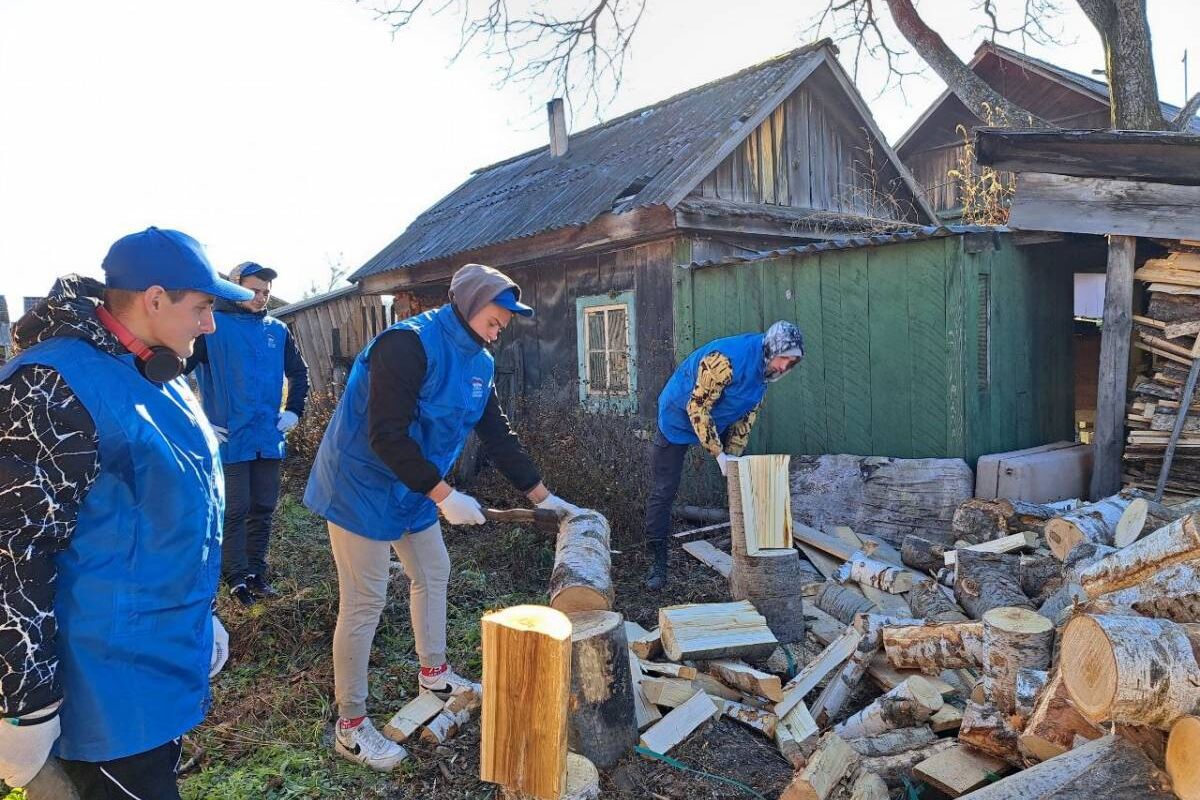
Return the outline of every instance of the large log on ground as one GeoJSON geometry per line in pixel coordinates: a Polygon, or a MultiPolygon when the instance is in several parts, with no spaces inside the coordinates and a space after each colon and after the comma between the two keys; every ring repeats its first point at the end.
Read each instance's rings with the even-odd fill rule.
{"type": "Polygon", "coordinates": [[[952,528],[955,540],[962,540],[972,545],[1000,538],[1013,533],[1028,531],[1042,532],[1047,521],[1060,513],[1051,507],[1022,501],[1003,499],[992,500],[973,498],[967,500],[956,509],[952,522],[952,528]]]}
{"type": "Polygon", "coordinates": [[[982,624],[982,660],[984,692],[989,702],[1003,715],[1011,715],[1016,709],[1016,686],[1019,671],[1024,668],[1041,670],[1050,667],[1055,631],[1051,621],[1026,608],[999,607],[984,613],[982,624]]]}
{"type": "Polygon", "coordinates": [[[600,769],[606,769],[631,750],[638,739],[631,676],[627,666],[627,642],[621,614],[610,611],[588,611],[568,614],[572,629],[572,662],[569,713],[568,745],[571,750],[584,756],[600,769]]]}
{"type": "Polygon", "coordinates": [[[1138,584],[1103,595],[1088,605],[1089,610],[1110,614],[1128,613],[1122,609],[1127,609],[1141,616],[1163,618],[1176,622],[1189,623],[1200,622],[1200,562],[1192,561],[1172,565],[1153,574],[1138,584]]]}
{"type": "Polygon", "coordinates": [[[1171,728],[1166,751],[1166,770],[1172,779],[1174,792],[1182,800],[1200,800],[1200,717],[1186,716],[1179,719],[1171,728]]]}
{"type": "Polygon", "coordinates": [[[1119,737],[1110,735],[1088,743],[963,796],[963,800],[1101,800],[1169,800],[1174,797],[1168,776],[1156,768],[1141,749],[1119,737]]]}
{"type": "Polygon", "coordinates": [[[802,771],[798,773],[780,795],[778,800],[826,800],[859,760],[858,754],[843,740],[832,732],[827,732],[821,738],[815,751],[802,771]]]}
{"type": "Polygon", "coordinates": [[[1008,716],[1001,713],[992,705],[969,702],[963,714],[957,737],[958,741],[984,753],[1018,767],[1023,764],[1018,749],[1019,731],[1013,727],[1008,716]]]}
{"type": "Polygon", "coordinates": [[[484,692],[481,722],[481,747],[480,778],[540,800],[560,800],[565,786],[571,659],[571,623],[563,613],[541,606],[517,606],[486,614],[481,623],[484,692]]]}
{"type": "Polygon", "coordinates": [[[857,738],[873,736],[890,730],[924,724],[943,704],[942,696],[929,682],[917,675],[908,679],[835,727],[833,731],[844,738],[857,738]]]}
{"type": "MultiPolygon", "coordinates": [[[[565,785],[561,800],[598,800],[600,793],[599,774],[595,766],[586,758],[578,754],[568,752],[566,760],[566,768],[565,785]]],[[[502,800],[531,800],[531,795],[504,788],[501,793],[502,800]]]]}
{"type": "Polygon", "coordinates": [[[922,747],[934,742],[937,738],[933,730],[926,725],[888,730],[875,736],[848,739],[847,741],[856,752],[865,757],[872,757],[892,755],[922,747]]]}
{"type": "Polygon", "coordinates": [[[752,660],[768,657],[779,644],[763,617],[747,600],[729,603],[713,603],[670,606],[659,610],[659,626],[663,651],[671,661],[681,661],[686,659],[705,660],[721,658],[746,658],[752,660]]]}
{"type": "Polygon", "coordinates": [[[1144,503],[1136,505],[1130,510],[1131,499],[1116,495],[1066,513],[1047,522],[1044,531],[1046,541],[1052,553],[1062,561],[1074,546],[1084,541],[1108,545],[1112,545],[1119,528],[1140,532],[1146,516],[1146,507],[1144,503]]]}
{"type": "Polygon", "coordinates": [[[1101,737],[1104,733],[1103,729],[1083,715],[1072,702],[1063,683],[1061,672],[1056,672],[1049,680],[1036,700],[1031,713],[1019,738],[1018,746],[1022,754],[1032,761],[1046,761],[1071,749],[1078,735],[1090,740],[1101,737]]]}
{"type": "Polygon", "coordinates": [[[611,610],[614,598],[614,592],[611,578],[610,531],[607,519],[596,511],[586,510],[582,513],[562,520],[557,541],[554,566],[551,574],[549,591],[551,607],[564,612],[596,610],[611,610]]]}
{"type": "Polygon", "coordinates": [[[929,744],[889,755],[864,757],[860,763],[860,769],[880,776],[888,786],[894,788],[903,786],[906,780],[912,782],[912,771],[914,767],[935,755],[956,746],[954,739],[939,739],[929,744]]]}
{"type": "Polygon", "coordinates": [[[954,586],[955,595],[963,609],[974,619],[981,619],[989,609],[1005,606],[1025,608],[1033,611],[1033,606],[1021,588],[1020,573],[1020,557],[1003,554],[984,553],[964,550],[959,553],[954,586]]]}
{"type": "Polygon", "coordinates": [[[948,543],[952,541],[951,522],[956,507],[973,494],[973,478],[970,468],[961,459],[898,459],[870,456],[825,455],[792,457],[790,469],[792,508],[795,520],[822,531],[841,524],[876,535],[893,545],[899,545],[905,535],[916,533],[930,539],[948,543]]]}
{"type": "Polygon", "coordinates": [[[1157,619],[1101,615],[1078,615],[1067,624],[1062,640],[1059,666],[1071,699],[1083,714],[1095,721],[1109,720],[1154,726],[1165,729],[1182,716],[1200,713],[1200,668],[1196,654],[1200,649],[1200,624],[1181,624],[1157,619]]]}
{"type": "Polygon", "coordinates": [[[1107,593],[1133,586],[1162,569],[1171,565],[1200,558],[1200,516],[1189,514],[1122,549],[1092,563],[1078,573],[1080,584],[1090,599],[1107,593]]]}
{"type": "Polygon", "coordinates": [[[798,551],[790,547],[786,549],[759,549],[755,555],[734,553],[732,571],[730,577],[730,593],[735,600],[747,600],[765,617],[768,626],[782,644],[803,641],[805,630],[801,586],[810,580],[808,572],[803,568],[798,551]]]}
{"type": "Polygon", "coordinates": [[[903,669],[918,669],[935,676],[945,669],[973,668],[979,666],[982,653],[983,622],[947,622],[943,623],[932,623],[916,626],[897,626],[885,628],[882,633],[883,646],[891,665],[903,669]]]}
{"type": "Polygon", "coordinates": [[[851,586],[844,586],[831,582],[825,582],[811,601],[819,609],[839,621],[847,625],[851,624],[858,615],[872,613],[875,609],[875,605],[865,598],[862,592],[851,586]]]}
{"type": "Polygon", "coordinates": [[[909,603],[914,616],[926,619],[932,622],[946,622],[965,621],[969,619],[958,604],[948,597],[939,584],[929,581],[913,587],[909,594],[909,603]]]}

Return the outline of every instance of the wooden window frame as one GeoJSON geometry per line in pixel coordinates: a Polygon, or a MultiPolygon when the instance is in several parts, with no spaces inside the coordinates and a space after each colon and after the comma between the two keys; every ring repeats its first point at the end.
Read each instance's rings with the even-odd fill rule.
{"type": "MultiPolygon", "coordinates": [[[[632,290],[601,295],[576,297],[576,305],[578,381],[580,402],[590,410],[632,413],[636,410],[637,386],[637,365],[635,294],[632,290]],[[587,319],[589,314],[604,312],[620,308],[625,311],[627,331],[628,357],[628,391],[622,395],[591,391],[588,332],[587,319]]],[[[607,315],[605,325],[607,331],[607,315]]]]}

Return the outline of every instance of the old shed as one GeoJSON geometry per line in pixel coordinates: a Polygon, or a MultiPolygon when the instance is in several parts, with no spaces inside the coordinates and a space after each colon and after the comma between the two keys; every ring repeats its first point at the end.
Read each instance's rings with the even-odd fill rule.
{"type": "Polygon", "coordinates": [[[713,338],[762,328],[776,318],[794,319],[805,332],[808,355],[798,371],[771,388],[751,444],[751,452],[842,453],[904,457],[963,457],[971,463],[980,455],[1073,438],[1072,335],[1073,269],[1091,248],[1102,264],[1103,252],[1095,243],[1075,243],[1074,258],[1065,258],[1063,242],[1024,243],[1008,229],[960,226],[860,237],[783,249],[757,255],[697,262],[676,269],[675,329],[677,350],[682,354],[713,338]]]}
{"type": "Polygon", "coordinates": [[[362,295],[356,286],[351,285],[273,310],[272,315],[287,323],[309,367],[311,387],[318,391],[339,391],[345,380],[350,361],[370,340],[394,320],[379,295],[362,295]]]}

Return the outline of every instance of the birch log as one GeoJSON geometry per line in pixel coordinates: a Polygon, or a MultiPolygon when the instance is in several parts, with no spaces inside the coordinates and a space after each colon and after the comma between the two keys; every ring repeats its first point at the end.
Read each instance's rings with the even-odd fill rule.
{"type": "Polygon", "coordinates": [[[1049,679],[1049,673],[1044,670],[1023,668],[1018,671],[1015,692],[1016,713],[1027,719],[1032,714],[1038,698],[1049,679]]]}
{"type": "Polygon", "coordinates": [[[816,607],[837,620],[847,625],[851,624],[858,615],[871,613],[875,608],[874,604],[867,600],[863,594],[854,587],[844,586],[831,582],[827,582],[820,587],[812,602],[816,607]]]}
{"type": "Polygon", "coordinates": [[[1026,608],[1000,607],[984,613],[982,627],[982,660],[984,692],[990,703],[1003,715],[1013,714],[1016,708],[1016,686],[1018,673],[1022,668],[1045,669],[1049,667],[1054,643],[1054,627],[1050,620],[1026,608]]]}
{"type": "Polygon", "coordinates": [[[918,764],[939,753],[956,746],[954,739],[939,739],[927,745],[889,755],[870,757],[864,757],[860,763],[860,769],[877,775],[882,778],[887,786],[894,788],[903,786],[906,779],[912,781],[912,770],[918,764]]]}
{"type": "Polygon", "coordinates": [[[1096,721],[1110,720],[1158,727],[1165,730],[1180,717],[1200,712],[1200,668],[1196,654],[1200,646],[1200,625],[1175,623],[1157,619],[1101,615],[1078,615],[1067,624],[1062,640],[1060,666],[1070,698],[1085,716],[1096,721]]]}
{"type": "Polygon", "coordinates": [[[573,612],[568,617],[572,625],[572,662],[569,712],[568,745],[571,750],[585,757],[600,769],[607,769],[632,749],[638,738],[631,675],[627,667],[627,642],[621,614],[610,611],[573,612]]]}
{"type": "Polygon", "coordinates": [[[899,594],[912,589],[912,574],[903,568],[870,558],[861,551],[855,551],[839,571],[836,577],[842,583],[853,581],[865,586],[869,586],[893,594],[899,594]]]}
{"type": "Polygon", "coordinates": [[[931,581],[915,585],[909,594],[909,603],[914,616],[926,619],[932,622],[964,622],[970,620],[958,604],[949,598],[940,585],[931,581]]]}
{"type": "Polygon", "coordinates": [[[1142,503],[1130,508],[1133,500],[1116,495],[1082,507],[1048,521],[1044,532],[1046,541],[1052,552],[1061,562],[1073,547],[1085,541],[1112,546],[1119,527],[1123,529],[1134,529],[1140,533],[1146,514],[1146,505],[1142,503]]]}
{"type": "Polygon", "coordinates": [[[812,707],[811,714],[819,726],[823,728],[838,714],[842,707],[865,676],[873,658],[880,648],[879,638],[872,640],[864,636],[840,670],[836,671],[825,686],[812,707]]]}
{"type": "Polygon", "coordinates": [[[983,622],[946,622],[911,626],[886,627],[882,633],[883,646],[890,662],[894,667],[902,669],[918,669],[930,675],[936,675],[946,669],[970,668],[979,666],[982,653],[983,622]]]}
{"type": "Polygon", "coordinates": [[[845,738],[858,738],[875,735],[898,728],[915,726],[926,722],[943,704],[942,696],[929,682],[918,676],[912,676],[843,722],[833,728],[834,732],[845,738]]]}
{"type": "Polygon", "coordinates": [[[849,800],[888,800],[889,792],[886,784],[880,776],[867,771],[860,771],[854,781],[850,791],[849,800]]]}
{"type": "Polygon", "coordinates": [[[1200,562],[1193,561],[1171,565],[1157,572],[1135,585],[1102,595],[1089,605],[1089,610],[1110,614],[1128,613],[1125,609],[1142,616],[1162,618],[1181,623],[1191,623],[1200,622],[1200,562]]]}
{"type": "Polygon", "coordinates": [[[937,739],[936,734],[926,725],[922,725],[886,731],[875,736],[849,739],[847,741],[856,752],[865,757],[873,757],[891,755],[926,746],[937,739]]]}
{"type": "Polygon", "coordinates": [[[1020,557],[1003,554],[994,554],[963,550],[959,554],[954,587],[956,599],[972,619],[981,619],[985,613],[993,608],[1006,606],[1033,609],[1032,604],[1021,589],[1020,574],[1020,557]]]}
{"type": "Polygon", "coordinates": [[[1186,716],[1181,718],[1172,726],[1167,744],[1166,757],[1166,769],[1173,782],[1173,789],[1181,800],[1200,800],[1200,717],[1186,716]]]}
{"type": "Polygon", "coordinates": [[[562,520],[558,536],[554,566],[551,574],[549,591],[551,607],[564,612],[599,610],[611,610],[614,596],[611,578],[610,531],[607,519],[595,511],[586,510],[582,513],[562,520]]]}
{"type": "Polygon", "coordinates": [[[1046,761],[1072,749],[1076,736],[1094,740],[1104,735],[1103,729],[1083,715],[1072,702],[1063,683],[1061,672],[1056,672],[1048,681],[1036,700],[1018,742],[1020,752],[1030,761],[1046,761]]]}
{"type": "Polygon", "coordinates": [[[1200,516],[1189,514],[1122,549],[1096,561],[1078,572],[1079,582],[1090,599],[1135,585],[1168,566],[1200,558],[1200,516]]]}
{"type": "Polygon", "coordinates": [[[1008,716],[1001,713],[992,705],[969,702],[964,711],[957,738],[960,743],[965,744],[979,751],[1018,767],[1023,764],[1018,748],[1019,731],[1013,727],[1008,716]]]}

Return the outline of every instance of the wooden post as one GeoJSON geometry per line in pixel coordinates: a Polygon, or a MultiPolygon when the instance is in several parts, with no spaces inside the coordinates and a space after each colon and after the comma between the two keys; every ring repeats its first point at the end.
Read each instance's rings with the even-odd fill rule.
{"type": "Polygon", "coordinates": [[[983,616],[982,647],[983,684],[986,698],[1004,716],[1010,715],[1016,710],[1016,686],[1019,669],[1044,669],[1049,668],[1054,641],[1054,626],[1050,621],[1035,612],[1022,608],[999,607],[988,611],[983,616]]]}
{"type": "Polygon", "coordinates": [[[551,607],[564,612],[596,610],[611,610],[614,594],[611,578],[610,531],[607,519],[597,512],[585,509],[584,513],[563,520],[560,524],[554,566],[551,575],[549,591],[551,607]]]}
{"type": "Polygon", "coordinates": [[[571,659],[571,623],[563,613],[546,607],[528,605],[511,607],[485,615],[481,623],[484,695],[482,712],[480,778],[539,800],[561,800],[565,787],[571,659]]]}
{"type": "Polygon", "coordinates": [[[1121,487],[1121,464],[1125,434],[1126,400],[1132,327],[1133,276],[1136,252],[1136,237],[1110,234],[1106,275],[1094,442],[1094,463],[1090,488],[1090,499],[1095,501],[1116,493],[1121,487]]]}
{"type": "Polygon", "coordinates": [[[568,738],[568,744],[571,750],[584,756],[600,769],[607,769],[631,750],[638,738],[634,711],[631,675],[626,668],[627,646],[622,616],[613,611],[586,611],[568,614],[572,627],[572,659],[568,738]]]}

